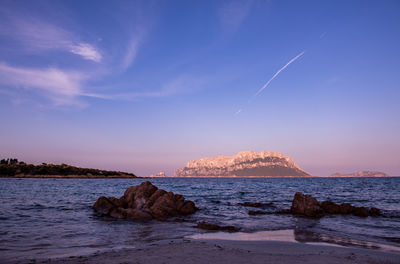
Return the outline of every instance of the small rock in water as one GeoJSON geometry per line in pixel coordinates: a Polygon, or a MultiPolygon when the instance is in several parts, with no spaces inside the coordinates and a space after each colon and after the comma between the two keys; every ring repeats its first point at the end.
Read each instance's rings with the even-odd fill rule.
{"type": "Polygon", "coordinates": [[[103,196],[98,199],[93,205],[93,209],[100,214],[110,216],[114,218],[121,219],[126,218],[136,220],[146,220],[155,219],[163,221],[172,216],[185,215],[193,214],[197,209],[192,201],[186,201],[182,195],[176,194],[159,189],[148,181],[136,186],[132,186],[125,191],[124,195],[120,198],[111,197],[107,198],[103,196]]]}
{"type": "Polygon", "coordinates": [[[205,222],[201,222],[197,224],[196,228],[208,230],[219,230],[220,228],[220,226],[215,224],[210,224],[205,222]]]}
{"type": "Polygon", "coordinates": [[[381,211],[377,208],[373,207],[371,209],[370,207],[369,214],[369,215],[374,216],[379,216],[381,215],[381,211]]]}
{"type": "Polygon", "coordinates": [[[239,231],[239,229],[233,226],[220,226],[216,224],[210,224],[203,221],[203,222],[198,223],[197,226],[194,226],[197,228],[214,231],[226,231],[235,232],[239,231]]]}
{"type": "Polygon", "coordinates": [[[252,215],[259,215],[268,214],[266,212],[259,210],[257,210],[253,211],[255,210],[251,210],[247,212],[249,213],[247,214],[252,215]]]}
{"type": "Polygon", "coordinates": [[[273,203],[273,202],[264,203],[256,202],[242,202],[244,203],[240,203],[238,204],[246,207],[264,208],[268,207],[272,208],[276,208],[276,207],[273,203]]]}
{"type": "Polygon", "coordinates": [[[250,207],[261,207],[263,206],[262,203],[258,202],[246,202],[242,203],[243,206],[250,207]]]}
{"type": "Polygon", "coordinates": [[[337,204],[333,202],[329,201],[319,202],[313,196],[303,194],[299,192],[295,194],[290,211],[289,212],[293,214],[302,215],[310,217],[321,217],[327,214],[338,214],[347,215],[351,214],[357,216],[363,217],[372,216],[378,216],[382,214],[379,209],[373,207],[369,210],[364,207],[357,207],[352,205],[348,203],[337,204]]]}

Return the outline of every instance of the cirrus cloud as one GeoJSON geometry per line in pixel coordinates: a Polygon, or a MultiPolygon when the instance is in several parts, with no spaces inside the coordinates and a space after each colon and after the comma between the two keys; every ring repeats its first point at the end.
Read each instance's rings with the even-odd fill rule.
{"type": "Polygon", "coordinates": [[[64,71],[53,67],[40,69],[24,68],[11,66],[5,63],[0,63],[0,84],[3,86],[9,86],[15,89],[25,89],[32,90],[43,95],[52,101],[56,105],[72,105],[77,104],[76,98],[81,95],[85,95],[82,89],[82,84],[88,77],[79,72],[71,71],[64,71]]]}
{"type": "Polygon", "coordinates": [[[91,60],[96,62],[100,62],[102,58],[102,55],[91,45],[87,43],[79,43],[79,44],[71,46],[69,51],[72,53],[82,56],[84,59],[91,60]]]}
{"type": "Polygon", "coordinates": [[[35,53],[50,50],[61,50],[75,54],[80,56],[84,59],[96,62],[100,62],[102,58],[101,52],[93,45],[81,40],[76,34],[64,28],[35,17],[27,16],[22,17],[18,16],[11,16],[6,13],[0,13],[3,17],[3,21],[0,25],[0,37],[4,37],[9,41],[14,41],[29,53],[35,53]]]}
{"type": "Polygon", "coordinates": [[[226,3],[220,8],[219,13],[219,18],[222,26],[225,31],[231,32],[237,30],[238,28],[248,15],[250,11],[252,5],[252,1],[241,0],[241,1],[237,0],[239,1],[231,1],[226,3]]]}

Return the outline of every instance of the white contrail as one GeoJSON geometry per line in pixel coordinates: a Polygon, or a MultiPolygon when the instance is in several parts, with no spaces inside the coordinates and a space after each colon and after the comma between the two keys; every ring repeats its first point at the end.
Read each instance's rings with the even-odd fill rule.
{"type": "MultiPolygon", "coordinates": [[[[281,68],[265,83],[253,96],[253,97],[248,100],[248,104],[250,104],[253,98],[257,97],[272,81],[273,80],[285,69],[292,63],[302,56],[305,52],[306,51],[302,51],[302,52],[293,58],[286,64],[281,68]]],[[[234,115],[236,116],[237,115],[243,111],[243,108],[241,108],[237,111],[236,111],[234,115]]]]}
{"type": "Polygon", "coordinates": [[[300,57],[306,52],[304,51],[302,52],[293,58],[285,65],[276,72],[264,85],[258,90],[254,96],[258,96],[271,82],[271,81],[279,75],[281,71],[282,71],[286,68],[292,63],[300,57]]]}

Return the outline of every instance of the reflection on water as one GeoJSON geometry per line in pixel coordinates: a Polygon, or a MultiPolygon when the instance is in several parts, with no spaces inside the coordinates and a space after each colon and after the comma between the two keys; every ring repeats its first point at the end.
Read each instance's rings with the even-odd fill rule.
{"type": "Polygon", "coordinates": [[[209,239],[214,240],[212,239],[224,240],[247,241],[277,241],[292,242],[296,242],[294,235],[293,230],[279,230],[275,231],[263,231],[251,233],[239,232],[232,233],[222,232],[218,232],[198,234],[188,237],[194,239],[209,239]]]}
{"type": "Polygon", "coordinates": [[[400,247],[392,246],[388,245],[356,240],[356,239],[347,238],[311,232],[306,230],[301,230],[295,229],[293,230],[260,231],[252,233],[238,232],[234,233],[220,232],[215,232],[192,235],[192,236],[187,237],[193,239],[218,240],[249,241],[270,241],[293,242],[297,242],[318,245],[343,246],[352,246],[373,249],[377,249],[389,251],[400,251],[400,247]]]}
{"type": "Polygon", "coordinates": [[[300,230],[296,229],[292,231],[296,241],[304,243],[313,244],[323,243],[332,244],[343,246],[353,246],[371,249],[379,249],[389,251],[400,251],[400,247],[383,244],[380,244],[366,241],[362,241],[350,238],[330,235],[312,232],[305,230],[300,230]]]}

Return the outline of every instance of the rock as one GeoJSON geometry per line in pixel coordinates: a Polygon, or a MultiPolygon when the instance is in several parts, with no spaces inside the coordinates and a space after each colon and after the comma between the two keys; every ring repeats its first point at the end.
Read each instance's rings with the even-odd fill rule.
{"type": "MultiPolygon", "coordinates": [[[[293,200],[291,210],[290,208],[290,213],[312,217],[321,217],[325,214],[338,214],[347,215],[351,214],[357,216],[363,217],[372,216],[378,216],[382,214],[379,209],[373,207],[369,210],[363,207],[357,207],[352,205],[348,203],[337,204],[333,202],[329,201],[319,202],[316,199],[309,195],[305,195],[301,193],[296,193],[293,200]]],[[[282,210],[277,213],[285,213],[288,211],[282,210]]]]}
{"type": "Polygon", "coordinates": [[[116,207],[109,199],[103,196],[101,196],[95,203],[93,206],[93,209],[102,215],[106,215],[110,214],[112,210],[116,207]]]}
{"type": "Polygon", "coordinates": [[[179,212],[181,213],[179,214],[186,215],[192,214],[198,209],[195,206],[194,202],[190,201],[186,201],[182,207],[181,207],[179,212]]]}
{"type": "Polygon", "coordinates": [[[197,209],[192,201],[186,201],[182,195],[169,192],[159,189],[148,181],[146,181],[137,186],[132,186],[127,189],[122,197],[120,198],[111,197],[107,198],[103,196],[98,199],[93,206],[94,210],[102,215],[108,215],[115,218],[121,219],[126,218],[136,220],[146,220],[155,219],[165,221],[168,217],[180,215],[188,215],[194,213],[197,209]]]}
{"type": "Polygon", "coordinates": [[[158,189],[157,191],[152,194],[152,195],[147,201],[145,205],[145,206],[149,208],[154,205],[154,202],[159,198],[168,192],[164,191],[166,190],[158,189]]]}
{"type": "Polygon", "coordinates": [[[133,208],[141,209],[144,205],[145,203],[152,194],[157,191],[158,188],[152,184],[148,181],[142,183],[138,186],[131,187],[127,189],[124,195],[125,198],[128,203],[128,207],[133,208]]]}
{"type": "Polygon", "coordinates": [[[225,231],[234,232],[238,232],[240,229],[233,226],[222,226],[221,225],[220,230],[225,231]]]}
{"type": "Polygon", "coordinates": [[[153,205],[150,209],[153,216],[155,218],[162,221],[165,221],[168,216],[174,216],[178,215],[178,212],[176,203],[176,199],[173,193],[172,192],[168,192],[163,195],[156,200],[153,205]]]}
{"type": "Polygon", "coordinates": [[[381,211],[377,208],[374,207],[370,208],[369,213],[370,216],[379,216],[381,215],[381,211]]]}
{"type": "Polygon", "coordinates": [[[291,212],[294,214],[302,215],[310,217],[320,217],[324,215],[324,212],[319,203],[315,198],[309,195],[305,195],[301,193],[297,192],[294,197],[291,208],[291,212]]]}
{"type": "Polygon", "coordinates": [[[126,210],[127,216],[125,216],[129,219],[138,220],[149,220],[153,218],[151,214],[147,212],[136,209],[129,208],[127,209],[126,210]]]}
{"type": "Polygon", "coordinates": [[[330,201],[325,201],[321,203],[320,204],[320,205],[325,212],[329,214],[339,214],[340,212],[340,206],[337,204],[330,201]]]}
{"type": "Polygon", "coordinates": [[[347,203],[344,203],[340,204],[340,210],[339,208],[340,212],[338,213],[346,215],[353,213],[354,207],[351,205],[347,203]]]}
{"type": "Polygon", "coordinates": [[[196,228],[198,228],[208,230],[219,230],[220,228],[220,226],[215,224],[210,224],[205,222],[201,222],[197,224],[196,228]]]}
{"type": "Polygon", "coordinates": [[[256,202],[245,202],[241,205],[248,207],[262,207],[263,205],[262,203],[256,202]]]}
{"type": "Polygon", "coordinates": [[[110,213],[110,216],[114,218],[121,219],[127,218],[127,209],[122,208],[120,207],[116,207],[118,208],[114,208],[110,213]]]}
{"type": "Polygon", "coordinates": [[[194,226],[197,228],[214,231],[226,231],[235,232],[239,231],[239,229],[233,226],[220,226],[216,224],[210,224],[203,221],[203,222],[198,223],[197,226],[194,226]]]}
{"type": "Polygon", "coordinates": [[[240,203],[238,204],[246,207],[263,208],[269,207],[272,208],[276,208],[276,206],[271,202],[266,203],[254,202],[243,202],[245,203],[240,203]]]}
{"type": "Polygon", "coordinates": [[[121,198],[109,197],[108,199],[117,207],[123,207],[123,208],[127,207],[127,201],[126,203],[125,199],[123,195],[121,198]]]}
{"type": "Polygon", "coordinates": [[[252,215],[259,215],[266,214],[266,212],[260,210],[256,210],[256,211],[251,210],[247,212],[249,213],[247,214],[252,215]]]}
{"type": "Polygon", "coordinates": [[[355,207],[353,210],[353,214],[357,216],[364,217],[365,217],[369,216],[369,212],[366,208],[362,207],[355,207]]]}
{"type": "Polygon", "coordinates": [[[139,186],[132,186],[130,187],[125,191],[123,196],[127,204],[127,207],[130,208],[133,206],[134,198],[134,194],[136,190],[139,186]]]}

